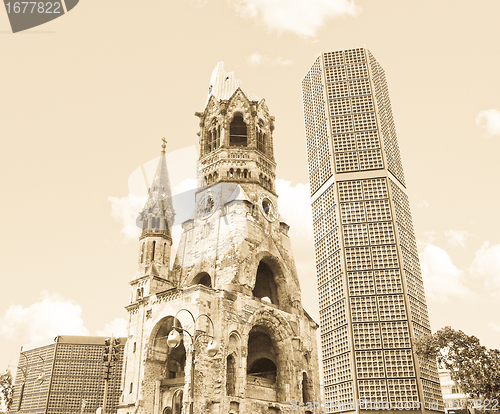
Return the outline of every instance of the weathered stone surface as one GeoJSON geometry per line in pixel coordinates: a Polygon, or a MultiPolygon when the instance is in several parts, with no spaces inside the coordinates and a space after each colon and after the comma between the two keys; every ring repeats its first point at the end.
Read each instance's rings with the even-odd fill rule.
{"type": "Polygon", "coordinates": [[[316,333],[317,326],[304,311],[301,304],[301,293],[286,224],[278,213],[278,198],[274,191],[275,167],[272,145],[274,118],[270,116],[264,100],[250,101],[238,87],[227,101],[219,101],[211,96],[203,113],[196,113],[200,118],[200,147],[199,190],[196,195],[195,217],[184,224],[174,268],[168,269],[164,262],[170,255],[171,243],[167,233],[143,233],[140,246],[139,269],[133,281],[129,314],[128,337],[119,414],[157,414],[171,412],[189,412],[192,378],[194,385],[194,413],[286,413],[291,411],[290,400],[320,401],[316,333]],[[174,325],[189,332],[177,348],[169,349],[166,338],[174,325]],[[240,115],[246,125],[246,135],[237,137],[244,145],[232,146],[233,122],[240,115]],[[211,335],[221,345],[218,354],[212,358],[207,355],[206,346],[211,338],[200,333],[211,335]],[[152,252],[153,243],[161,251],[152,252]],[[210,143],[209,139],[218,139],[217,144],[210,143]],[[195,356],[192,376],[193,351],[195,356]],[[195,325],[189,313],[197,320],[195,325]]]}

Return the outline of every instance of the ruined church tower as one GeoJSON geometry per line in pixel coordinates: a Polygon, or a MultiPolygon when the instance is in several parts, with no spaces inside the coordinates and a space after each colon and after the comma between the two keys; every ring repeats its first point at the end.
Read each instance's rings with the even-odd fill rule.
{"type": "Polygon", "coordinates": [[[294,411],[292,403],[320,401],[316,330],[318,326],[302,308],[300,287],[288,233],[289,228],[279,213],[275,182],[276,165],[273,152],[274,117],[270,116],[266,103],[242,88],[232,73],[225,73],[222,61],[213,71],[205,111],[195,113],[200,122],[198,182],[192,218],[182,223],[182,233],[173,267],[170,269],[171,230],[175,215],[164,151],[149,193],[149,199],[141,215],[143,230],[140,239],[138,271],[131,282],[131,302],[126,308],[129,313],[128,333],[119,414],[256,413],[288,413],[294,411]],[[182,328],[180,345],[170,348],[169,334],[174,326],[182,328]],[[211,357],[206,345],[213,339],[220,345],[217,354],[211,357]]]}

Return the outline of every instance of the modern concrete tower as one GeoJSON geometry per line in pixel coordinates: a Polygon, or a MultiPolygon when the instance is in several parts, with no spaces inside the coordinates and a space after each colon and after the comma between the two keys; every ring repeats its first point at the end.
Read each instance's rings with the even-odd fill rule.
{"type": "Polygon", "coordinates": [[[160,159],[157,173],[151,187],[149,199],[141,215],[143,230],[140,240],[138,271],[131,282],[132,292],[129,305],[128,335],[122,384],[123,392],[118,409],[119,414],[192,414],[289,413],[302,403],[320,401],[316,332],[318,326],[302,308],[299,283],[288,234],[288,226],[279,214],[278,197],[275,191],[275,166],[273,144],[274,119],[269,113],[266,103],[241,88],[240,82],[219,63],[213,73],[204,112],[195,113],[200,120],[198,183],[194,205],[174,206],[179,211],[191,208],[193,217],[182,223],[182,232],[174,264],[170,269],[171,227],[174,211],[164,152],[160,159]],[[183,329],[180,343],[174,348],[170,337],[174,327],[183,329]],[[216,355],[211,354],[212,338],[221,346],[216,355]]]}
{"type": "Polygon", "coordinates": [[[413,351],[414,339],[420,335],[431,333],[416,243],[393,117],[384,71],[368,50],[361,48],[320,54],[302,81],[302,87],[309,174],[311,188],[319,300],[325,399],[345,405],[329,412],[370,409],[356,401],[402,403],[424,403],[424,409],[443,409],[436,362],[418,360],[413,351]]]}

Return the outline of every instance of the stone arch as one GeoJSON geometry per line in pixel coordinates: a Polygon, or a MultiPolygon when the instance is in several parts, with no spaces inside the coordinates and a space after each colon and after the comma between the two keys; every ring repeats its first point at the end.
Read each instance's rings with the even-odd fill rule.
{"type": "Polygon", "coordinates": [[[251,286],[254,296],[260,299],[269,298],[270,302],[281,308],[290,306],[292,302],[290,297],[289,288],[286,278],[286,270],[279,259],[273,255],[268,251],[262,251],[256,255],[249,270],[251,275],[255,275],[251,282],[251,286]]]}
{"type": "Polygon", "coordinates": [[[244,119],[243,114],[239,111],[234,113],[230,123],[229,146],[236,146],[247,147],[248,143],[248,126],[244,119]]]}
{"type": "Polygon", "coordinates": [[[241,339],[239,334],[235,331],[230,333],[227,347],[226,368],[226,395],[231,396],[237,396],[240,388],[240,381],[237,379],[241,377],[240,369],[241,371],[241,354],[240,350],[241,344],[241,339]]]}
{"type": "MultiPolygon", "coordinates": [[[[154,368],[158,376],[166,379],[179,378],[184,376],[185,365],[186,361],[186,350],[182,340],[177,348],[171,349],[167,346],[167,337],[174,325],[174,316],[166,316],[158,321],[151,332],[145,369],[154,368]],[[148,368],[148,363],[151,365],[148,368]]],[[[181,323],[176,319],[175,326],[182,327],[181,323]]]]}
{"type": "Polygon", "coordinates": [[[312,383],[306,371],[302,371],[302,400],[306,406],[308,402],[314,403],[314,395],[312,383]]]}
{"type": "Polygon", "coordinates": [[[209,273],[205,272],[200,272],[192,279],[191,286],[196,285],[203,285],[207,287],[212,287],[212,279],[209,273]]]}
{"type": "Polygon", "coordinates": [[[174,393],[172,399],[172,414],[181,414],[182,410],[183,402],[183,390],[181,389],[177,389],[174,393]]]}
{"type": "MultiPolygon", "coordinates": [[[[173,326],[175,321],[175,326],[182,327],[181,323],[177,320],[171,314],[158,319],[150,333],[147,343],[146,354],[146,358],[144,362],[144,373],[142,391],[145,394],[154,395],[156,381],[160,380],[172,380],[183,384],[185,375],[186,355],[186,349],[182,340],[177,348],[171,349],[167,346],[167,337],[173,326]]],[[[144,407],[145,412],[152,412],[154,401],[146,401],[144,407]]]]}
{"type": "MultiPolygon", "coordinates": [[[[293,331],[285,318],[277,310],[262,307],[255,312],[249,322],[249,326],[246,330],[247,346],[252,346],[252,340],[254,339],[267,347],[266,349],[258,349],[256,353],[247,348],[247,369],[252,370],[252,364],[264,358],[272,362],[276,365],[276,378],[274,384],[271,375],[267,379],[264,374],[264,382],[267,381],[271,388],[275,386],[276,394],[276,401],[285,402],[290,399],[290,390],[293,390],[296,385],[293,375],[294,369],[293,360],[294,350],[292,345],[293,331]],[[269,338],[267,341],[265,337],[269,338]]],[[[250,378],[247,374],[247,389],[251,391],[253,377],[250,371],[250,378]]],[[[273,367],[268,361],[263,361],[264,366],[273,367]]]]}

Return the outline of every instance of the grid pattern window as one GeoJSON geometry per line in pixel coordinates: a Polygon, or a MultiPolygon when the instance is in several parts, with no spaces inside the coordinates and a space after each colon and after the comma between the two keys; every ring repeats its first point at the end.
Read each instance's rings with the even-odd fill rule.
{"type": "Polygon", "coordinates": [[[19,406],[20,392],[23,382],[25,383],[23,397],[21,403],[21,408],[20,412],[29,413],[45,412],[47,396],[52,375],[51,368],[53,363],[55,344],[50,345],[22,352],[25,356],[20,355],[16,376],[16,381],[14,385],[14,392],[12,405],[11,409],[16,410],[19,406]],[[45,381],[40,385],[37,381],[37,377],[43,373],[46,377],[45,381]]]}
{"type": "Polygon", "coordinates": [[[372,75],[372,79],[374,87],[374,94],[377,105],[380,124],[380,128],[383,139],[387,162],[387,169],[405,186],[404,177],[397,137],[387,85],[384,71],[382,68],[369,52],[368,53],[370,70],[372,75]]]}
{"type": "Polygon", "coordinates": [[[336,376],[336,383],[344,382],[351,379],[351,369],[350,358],[349,353],[345,353],[334,357],[335,364],[336,370],[335,368],[336,376]]]}
{"type": "Polygon", "coordinates": [[[415,372],[413,362],[412,353],[411,349],[396,349],[394,350],[388,350],[384,351],[385,362],[386,364],[387,376],[392,378],[401,377],[415,377],[415,372]]]}
{"type": "Polygon", "coordinates": [[[403,295],[385,295],[383,296],[378,296],[378,304],[379,308],[380,320],[394,321],[397,320],[407,320],[404,299],[403,295]]]}
{"type": "Polygon", "coordinates": [[[354,323],[353,326],[354,349],[358,350],[371,349],[379,349],[382,347],[381,342],[380,329],[378,323],[354,323]]]}
{"type": "Polygon", "coordinates": [[[383,156],[380,147],[380,142],[374,102],[374,95],[369,78],[368,63],[363,49],[357,49],[355,55],[355,60],[348,57],[348,51],[343,59],[332,59],[328,53],[323,54],[325,78],[329,113],[330,111],[335,170],[338,173],[358,171],[375,170],[384,168],[383,156]]]}
{"type": "Polygon", "coordinates": [[[414,403],[420,403],[418,396],[417,385],[415,378],[411,378],[409,379],[388,379],[387,381],[389,400],[392,404],[406,404],[407,402],[414,403]]]}
{"type": "Polygon", "coordinates": [[[377,304],[376,297],[372,296],[366,297],[350,297],[351,310],[351,314],[352,322],[361,322],[376,321],[379,319],[377,309],[377,304]]]}
{"type": "Polygon", "coordinates": [[[333,336],[334,343],[334,351],[335,355],[337,355],[345,353],[349,351],[349,346],[347,326],[346,325],[333,331],[334,338],[333,336]]]}
{"type": "Polygon", "coordinates": [[[358,395],[359,399],[364,400],[364,405],[368,404],[368,406],[363,406],[359,408],[370,408],[370,403],[378,402],[379,403],[388,401],[387,387],[386,380],[376,379],[374,380],[358,380],[358,395]]]}
{"type": "Polygon", "coordinates": [[[426,359],[419,357],[418,359],[421,375],[422,378],[438,384],[440,383],[439,376],[436,372],[437,372],[437,368],[436,361],[431,359],[426,359]]]}
{"type": "MultiPolygon", "coordinates": [[[[335,367],[340,356],[349,355],[358,373],[356,382],[333,373],[329,384],[324,383],[326,400],[341,401],[343,384],[349,384],[352,399],[352,387],[357,386],[357,397],[396,402],[420,403],[425,397],[418,392],[424,388],[417,386],[421,380],[429,381],[424,392],[426,399],[438,384],[435,365],[420,361],[419,378],[413,357],[411,337],[429,333],[430,327],[419,261],[395,127],[384,71],[369,52],[362,48],[323,54],[314,64],[308,75],[319,69],[320,73],[315,75],[322,81],[321,91],[327,118],[318,117],[314,122],[324,122],[330,135],[327,147],[331,171],[336,181],[313,202],[313,219],[320,300],[320,313],[326,322],[322,329],[323,356],[332,360],[331,366],[335,367]]],[[[315,178],[311,172],[322,163],[318,154],[313,164],[309,165],[311,184],[315,178]]],[[[330,412],[348,411],[350,409],[338,407],[330,412]]],[[[317,133],[315,142],[319,143],[322,137],[317,133]]],[[[314,116],[314,106],[308,112],[314,116]]],[[[306,126],[308,114],[305,108],[306,126]]]]}
{"type": "Polygon", "coordinates": [[[329,138],[327,121],[326,104],[324,97],[324,89],[321,66],[321,57],[318,58],[302,82],[302,88],[304,107],[305,131],[306,129],[308,161],[311,187],[311,194],[314,194],[321,186],[332,174],[330,149],[329,148],[329,138]]]}
{"type": "Polygon", "coordinates": [[[444,403],[441,392],[441,387],[439,383],[429,381],[425,379],[422,379],[422,385],[425,403],[426,406],[429,406],[429,404],[436,404],[436,400],[438,402],[438,406],[439,410],[444,411],[444,403]]]}
{"type": "Polygon", "coordinates": [[[357,378],[359,379],[374,378],[385,378],[384,361],[382,351],[360,351],[355,353],[357,378]]]}
{"type": "Polygon", "coordinates": [[[372,272],[349,272],[347,275],[348,279],[349,293],[350,296],[358,296],[375,295],[375,287],[372,272]]]}
{"type": "Polygon", "coordinates": [[[377,294],[394,294],[403,293],[401,278],[399,269],[391,269],[387,270],[378,270],[374,271],[374,277],[376,289],[377,294]]]}
{"type": "Polygon", "coordinates": [[[347,381],[345,382],[327,386],[325,383],[325,400],[329,402],[326,412],[327,414],[346,411],[354,411],[354,401],[353,394],[352,381],[347,381]]]}
{"type": "MultiPolygon", "coordinates": [[[[48,379],[41,385],[36,386],[40,388],[34,393],[28,391],[29,387],[25,388],[21,413],[36,413],[45,412],[57,414],[65,414],[73,412],[82,412],[82,399],[88,402],[83,413],[95,413],[96,409],[102,405],[104,390],[103,361],[104,337],[101,344],[94,344],[80,343],[75,339],[80,337],[70,337],[72,341],[67,343],[61,342],[29,351],[33,357],[36,353],[44,358],[44,369],[48,379]],[[34,395],[42,403],[25,405],[34,395]],[[50,395],[48,388],[50,383],[50,395]]],[[[120,386],[123,358],[123,346],[119,346],[118,360],[114,364],[111,373],[111,378],[109,382],[107,412],[111,414],[116,413],[120,394],[120,386]]],[[[36,367],[37,359],[42,363],[40,358],[30,357],[30,371],[36,367]]],[[[39,372],[33,370],[33,375],[37,376],[39,372]]]]}
{"type": "Polygon", "coordinates": [[[410,337],[408,327],[408,323],[405,321],[401,321],[399,322],[381,322],[380,325],[382,340],[383,345],[384,349],[403,348],[411,348],[410,337]]]}

